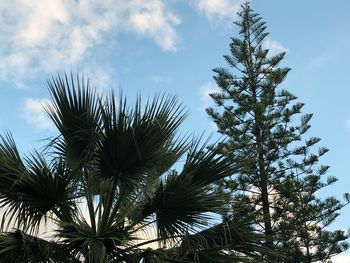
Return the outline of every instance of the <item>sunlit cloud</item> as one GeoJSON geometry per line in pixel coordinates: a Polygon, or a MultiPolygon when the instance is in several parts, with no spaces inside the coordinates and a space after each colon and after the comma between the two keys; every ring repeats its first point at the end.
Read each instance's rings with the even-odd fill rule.
{"type": "Polygon", "coordinates": [[[107,0],[103,1],[91,0],[80,1],[60,0],[41,1],[35,0],[0,1],[0,19],[2,23],[0,29],[0,79],[20,84],[20,79],[33,78],[40,74],[73,67],[79,64],[90,63],[89,58],[98,47],[107,44],[110,36],[120,31],[129,32],[152,39],[163,51],[176,52],[179,39],[175,27],[181,23],[181,19],[170,10],[163,0],[131,0],[127,1],[117,0],[107,0]]]}

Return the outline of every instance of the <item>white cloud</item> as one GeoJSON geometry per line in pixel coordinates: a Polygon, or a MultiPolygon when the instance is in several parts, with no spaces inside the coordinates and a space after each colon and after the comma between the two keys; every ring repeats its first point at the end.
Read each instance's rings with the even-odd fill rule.
{"type": "Polygon", "coordinates": [[[213,101],[209,94],[212,93],[218,92],[220,91],[216,84],[212,83],[213,82],[208,82],[200,87],[199,90],[201,100],[204,108],[211,106],[213,101]]]}
{"type": "Polygon", "coordinates": [[[335,263],[350,263],[350,254],[345,254],[343,255],[339,255],[332,258],[332,262],[335,263]]]}
{"type": "Polygon", "coordinates": [[[173,13],[168,10],[166,10],[163,1],[154,0],[152,1],[147,1],[146,0],[147,4],[141,4],[146,1],[130,1],[133,2],[139,2],[136,4],[132,4],[130,10],[130,15],[128,19],[128,25],[130,25],[130,28],[140,34],[148,36],[155,40],[156,43],[161,46],[164,50],[174,52],[177,50],[176,44],[178,41],[176,33],[174,26],[181,24],[181,19],[173,13]]]}
{"type": "Polygon", "coordinates": [[[132,32],[151,39],[165,51],[177,51],[178,38],[175,28],[181,21],[168,7],[163,0],[106,0],[102,1],[94,0],[52,0],[48,1],[30,0],[13,0],[11,1],[0,1],[0,19],[1,23],[0,32],[0,79],[16,82],[17,78],[33,76],[39,73],[55,71],[64,68],[70,67],[87,60],[97,45],[108,43],[108,37],[122,30],[132,32]]]}
{"type": "Polygon", "coordinates": [[[86,76],[89,78],[85,80],[87,81],[88,79],[90,87],[93,87],[97,92],[98,93],[102,94],[107,91],[117,86],[117,82],[112,71],[112,70],[106,68],[86,66],[81,71],[82,76],[86,76]]]}
{"type": "Polygon", "coordinates": [[[23,116],[28,123],[34,126],[39,129],[44,129],[53,130],[54,126],[52,122],[47,115],[43,107],[45,105],[50,104],[50,100],[49,100],[45,98],[38,99],[28,98],[24,101],[23,108],[23,116]]]}
{"type": "Polygon", "coordinates": [[[263,42],[262,44],[263,48],[268,49],[269,49],[269,54],[273,56],[274,55],[276,55],[282,52],[287,52],[288,50],[288,48],[284,47],[282,44],[275,40],[273,40],[268,37],[266,37],[263,42]]]}
{"type": "Polygon", "coordinates": [[[215,19],[216,18],[221,18],[219,19],[227,18],[231,19],[235,17],[237,12],[240,10],[240,5],[241,5],[243,1],[241,0],[196,0],[196,7],[203,13],[211,20],[215,19]]]}

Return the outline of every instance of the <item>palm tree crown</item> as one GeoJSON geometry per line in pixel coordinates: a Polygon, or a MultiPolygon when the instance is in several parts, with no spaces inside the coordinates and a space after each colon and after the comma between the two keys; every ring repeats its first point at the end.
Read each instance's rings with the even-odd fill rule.
{"type": "Polygon", "coordinates": [[[133,107],[129,107],[121,94],[118,102],[112,93],[106,96],[99,96],[81,77],[64,76],[53,77],[48,83],[53,103],[44,107],[61,135],[50,140],[44,151],[32,153],[24,158],[20,155],[10,134],[1,137],[0,150],[0,207],[1,211],[0,262],[93,262],[212,262],[213,257],[225,262],[243,254],[254,255],[254,251],[259,251],[259,243],[243,241],[236,227],[226,222],[213,226],[208,225],[208,220],[223,209],[225,200],[222,195],[213,190],[212,183],[233,173],[234,165],[211,150],[178,135],[178,129],[185,117],[183,108],[174,97],[157,95],[143,104],[139,97],[133,107]],[[53,234],[48,238],[40,237],[40,227],[50,222],[53,226],[53,234]],[[172,168],[174,163],[184,156],[185,162],[180,172],[172,168]]]}

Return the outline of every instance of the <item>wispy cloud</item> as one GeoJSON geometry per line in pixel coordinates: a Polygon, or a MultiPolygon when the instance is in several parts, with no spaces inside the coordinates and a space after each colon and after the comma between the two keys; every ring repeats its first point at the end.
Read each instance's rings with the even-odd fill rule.
{"type": "Polygon", "coordinates": [[[349,129],[350,128],[350,119],[346,121],[346,125],[349,129]]]}
{"type": "Polygon", "coordinates": [[[212,132],[217,131],[217,127],[215,123],[209,118],[205,110],[207,108],[211,106],[213,106],[213,101],[209,94],[213,93],[220,92],[220,91],[219,87],[214,83],[212,82],[208,82],[199,87],[199,94],[201,102],[199,109],[200,111],[207,120],[208,121],[207,126],[207,131],[212,132]]]}
{"type": "Polygon", "coordinates": [[[37,128],[38,129],[54,130],[54,126],[52,122],[47,115],[43,107],[46,105],[50,104],[50,100],[49,100],[45,98],[36,99],[32,98],[28,98],[24,101],[23,108],[23,116],[26,121],[31,125],[37,128]]]}
{"type": "Polygon", "coordinates": [[[116,78],[111,69],[100,67],[102,66],[98,66],[96,67],[87,65],[79,72],[83,77],[87,76],[89,81],[89,85],[95,89],[98,93],[103,93],[117,87],[117,82],[116,78]]]}
{"type": "Polygon", "coordinates": [[[283,52],[287,52],[288,50],[288,48],[287,48],[277,41],[272,39],[268,37],[266,37],[263,42],[262,44],[263,48],[267,49],[269,50],[269,54],[273,56],[283,52]]]}
{"type": "Polygon", "coordinates": [[[199,93],[201,100],[203,108],[206,108],[212,105],[213,100],[212,99],[210,96],[211,93],[219,92],[220,91],[216,84],[215,84],[212,82],[207,82],[199,88],[199,93]]]}
{"type": "Polygon", "coordinates": [[[321,54],[311,59],[309,63],[307,63],[305,67],[305,71],[310,71],[317,70],[327,65],[332,58],[328,51],[326,51],[321,54]]]}
{"type": "Polygon", "coordinates": [[[130,29],[142,35],[148,36],[152,38],[157,44],[167,51],[175,52],[177,50],[177,46],[178,38],[174,26],[181,24],[181,19],[171,11],[165,7],[164,2],[160,0],[155,0],[147,1],[141,0],[137,1],[133,0],[135,1],[130,1],[128,9],[127,25],[130,25],[130,29]]]}
{"type": "Polygon", "coordinates": [[[22,77],[29,77],[44,72],[51,72],[85,62],[95,47],[107,41],[108,36],[120,31],[128,31],[152,39],[161,48],[165,51],[176,52],[179,38],[174,27],[181,23],[180,18],[170,11],[163,0],[106,0],[102,1],[92,0],[79,1],[61,0],[39,1],[33,0],[0,1],[0,19],[2,23],[0,29],[0,79],[16,81],[22,77]]]}
{"type": "Polygon", "coordinates": [[[243,0],[196,0],[196,2],[195,6],[197,7],[199,11],[203,13],[212,21],[217,18],[221,19],[228,18],[232,20],[236,15],[236,13],[240,10],[240,6],[243,2],[243,0]]]}
{"type": "Polygon", "coordinates": [[[152,75],[150,78],[153,82],[158,83],[167,83],[171,82],[171,78],[169,76],[159,75],[152,75]]]}

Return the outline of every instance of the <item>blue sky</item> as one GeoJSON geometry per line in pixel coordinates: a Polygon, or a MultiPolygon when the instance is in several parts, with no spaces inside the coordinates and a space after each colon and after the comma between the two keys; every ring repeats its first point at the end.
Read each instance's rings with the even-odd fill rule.
{"type": "MultiPolygon", "coordinates": [[[[175,93],[187,108],[189,115],[182,128],[183,132],[198,134],[205,130],[208,135],[216,130],[204,112],[204,108],[212,104],[207,94],[215,89],[211,69],[225,65],[222,55],[227,54],[230,37],[235,36],[237,32],[232,23],[242,1],[236,0],[108,0],[101,1],[93,0],[78,1],[60,0],[40,1],[36,0],[0,1],[0,131],[10,130],[23,153],[41,144],[40,140],[56,133],[44,115],[40,105],[48,100],[46,80],[50,75],[65,71],[82,73],[89,77],[101,92],[110,89],[122,89],[131,102],[138,93],[146,97],[157,91],[175,93]]],[[[252,0],[252,7],[266,20],[270,34],[264,45],[273,52],[288,51],[283,65],[293,68],[283,85],[305,103],[304,113],[311,112],[314,116],[309,136],[320,136],[323,144],[332,150],[323,160],[325,164],[331,165],[330,175],[338,177],[339,181],[320,194],[341,196],[346,191],[350,192],[350,180],[348,165],[350,158],[350,90],[348,82],[350,50],[349,17],[350,2],[346,0],[330,1],[308,0],[281,1],[275,0],[264,1],[252,0]]],[[[344,209],[333,228],[349,228],[350,206],[344,209]]],[[[345,256],[337,262],[350,262],[345,256]]]]}

